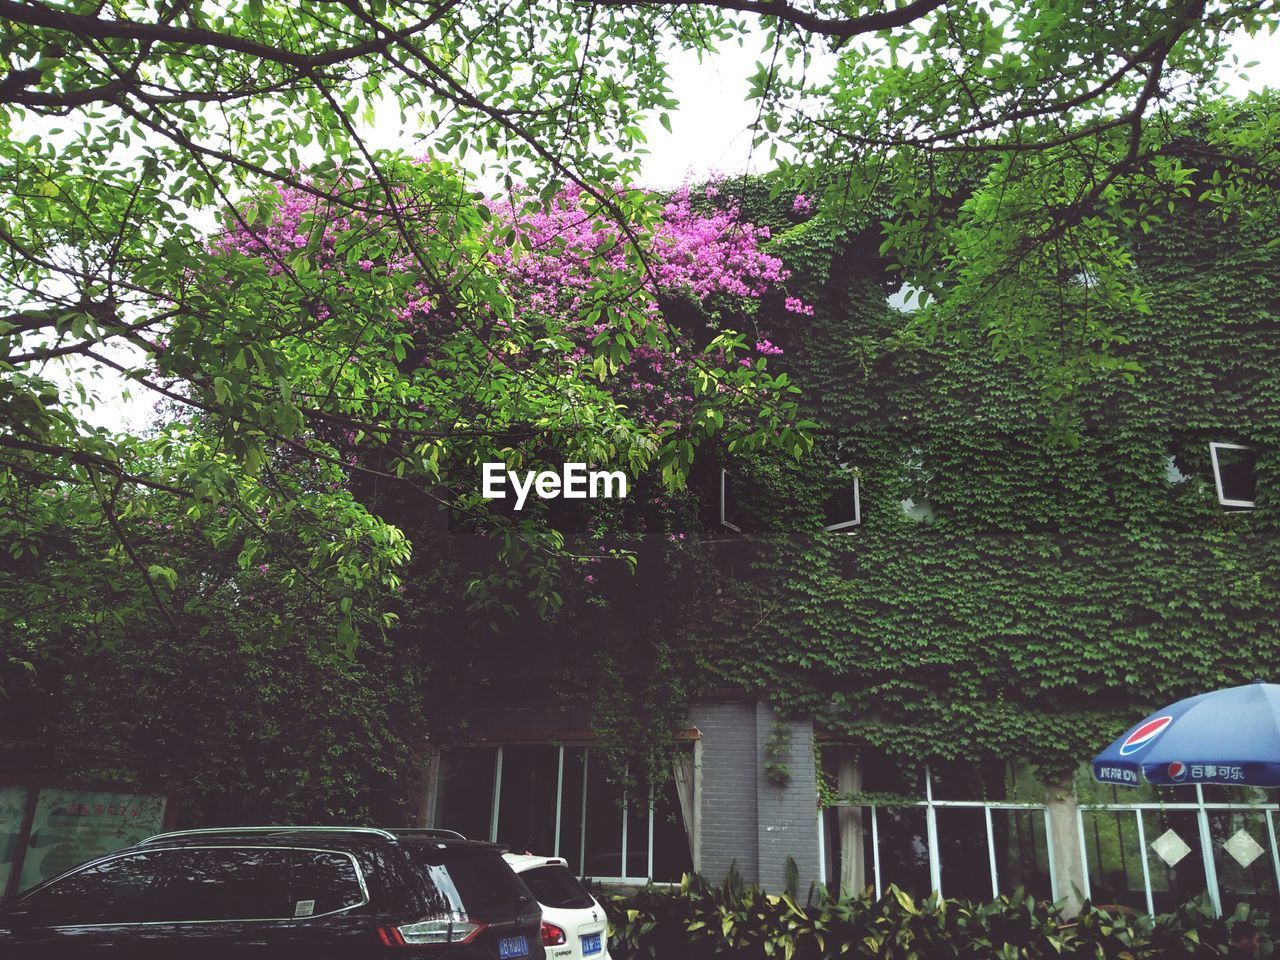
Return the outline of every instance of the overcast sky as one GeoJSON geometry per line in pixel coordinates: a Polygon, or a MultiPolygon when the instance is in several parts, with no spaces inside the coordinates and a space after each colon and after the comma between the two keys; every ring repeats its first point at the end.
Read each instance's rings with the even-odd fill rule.
{"type": "MultiPolygon", "coordinates": [[[[755,119],[755,105],[747,101],[748,79],[761,56],[759,41],[752,38],[741,49],[735,44],[700,62],[693,54],[675,54],[672,58],[672,91],[681,106],[671,113],[672,132],[668,133],[654,120],[646,126],[649,153],[642,161],[642,182],[651,187],[672,187],[688,179],[696,181],[711,173],[731,174],[768,168],[767,146],[752,151],[748,129],[755,119]]],[[[1260,64],[1243,72],[1227,64],[1222,72],[1230,93],[1238,96],[1265,86],[1280,87],[1280,57],[1274,54],[1280,39],[1272,35],[1238,39],[1232,50],[1241,65],[1257,60],[1260,64]]],[[[135,388],[133,397],[125,398],[125,385],[117,378],[103,379],[95,387],[100,399],[99,408],[88,416],[92,422],[116,430],[136,431],[144,428],[152,418],[153,397],[135,388]]],[[[396,132],[383,129],[370,139],[380,146],[412,147],[412,136],[406,132],[398,144],[396,132]]]]}

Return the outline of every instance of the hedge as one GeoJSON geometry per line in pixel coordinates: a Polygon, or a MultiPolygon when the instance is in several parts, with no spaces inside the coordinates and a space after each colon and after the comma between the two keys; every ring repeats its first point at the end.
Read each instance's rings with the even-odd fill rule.
{"type": "Polygon", "coordinates": [[[1267,915],[1243,903],[1228,917],[1215,917],[1207,900],[1192,901],[1172,913],[1155,917],[1114,913],[1087,904],[1076,919],[1064,919],[1055,905],[1018,893],[981,904],[930,896],[919,900],[891,885],[878,900],[869,895],[835,900],[818,889],[803,904],[792,894],[771,894],[731,878],[716,886],[697,876],[686,876],[678,888],[648,887],[631,896],[601,897],[610,921],[609,949],[612,960],[765,960],[821,960],[864,957],[885,960],[1020,960],[1092,958],[1096,960],[1167,960],[1226,957],[1231,926],[1245,920],[1262,931],[1261,956],[1272,955],[1267,915]]]}

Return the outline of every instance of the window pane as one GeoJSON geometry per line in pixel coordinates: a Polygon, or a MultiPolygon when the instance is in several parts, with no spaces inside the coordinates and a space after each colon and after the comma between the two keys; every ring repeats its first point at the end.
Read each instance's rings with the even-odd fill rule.
{"type": "MultiPolygon", "coordinates": [[[[1270,791],[1263,788],[1244,786],[1217,784],[1203,784],[1202,788],[1204,799],[1207,804],[1220,803],[1247,804],[1268,804],[1273,802],[1270,791]]],[[[1190,799],[1195,800],[1193,795],[1190,799]]]]}
{"type": "Polygon", "coordinates": [[[1245,902],[1273,907],[1276,894],[1276,876],[1266,821],[1266,814],[1262,811],[1209,811],[1208,815],[1221,901],[1224,910],[1229,914],[1236,904],[1245,902]]]}
{"type": "Polygon", "coordinates": [[[520,911],[523,897],[532,899],[532,895],[498,852],[486,850],[447,848],[422,843],[411,846],[411,854],[420,865],[426,878],[433,887],[432,901],[438,912],[482,920],[509,918],[520,911]]]}
{"type": "Polygon", "coordinates": [[[999,893],[1008,895],[1021,888],[1039,900],[1053,900],[1048,863],[1048,853],[1044,810],[1020,810],[992,809],[991,814],[993,839],[995,845],[999,893]]]}
{"type": "Polygon", "coordinates": [[[1008,779],[1007,765],[1002,761],[990,759],[978,762],[966,761],[934,763],[929,766],[933,800],[990,801],[999,801],[1007,799],[1008,779]]]}
{"type": "Polygon", "coordinates": [[[982,901],[990,900],[993,895],[985,814],[981,807],[941,807],[935,809],[937,825],[942,890],[947,898],[982,901]]]}
{"type": "Polygon", "coordinates": [[[861,791],[868,793],[898,794],[907,797],[917,797],[923,801],[925,794],[922,769],[913,765],[906,765],[877,751],[866,749],[858,757],[858,767],[861,777],[861,791]]]}
{"type": "Polygon", "coordinates": [[[318,915],[361,904],[365,900],[355,865],[350,857],[339,853],[295,851],[291,853],[290,890],[287,904],[292,906],[290,916],[318,915]]]}
{"type": "Polygon", "coordinates": [[[490,821],[495,768],[496,747],[472,748],[463,747],[449,749],[443,759],[440,809],[437,826],[458,831],[468,838],[486,840],[490,838],[490,821]]]}
{"type": "Polygon", "coordinates": [[[505,746],[503,751],[497,840],[516,852],[550,856],[554,850],[555,815],[558,748],[549,746],[505,746]]]}
{"type": "Polygon", "coordinates": [[[657,792],[653,820],[653,837],[654,860],[652,878],[656,881],[678,882],[684,874],[692,872],[692,860],[676,783],[672,778],[657,792]]]}
{"type": "Polygon", "coordinates": [[[1138,844],[1136,812],[1131,811],[1083,811],[1083,820],[1087,861],[1092,903],[1100,905],[1118,905],[1142,912],[1147,909],[1143,883],[1142,854],[1138,844]]]}
{"type": "Polygon", "coordinates": [[[539,903],[546,907],[576,909],[593,906],[593,902],[591,897],[575,877],[566,867],[554,865],[536,868],[522,872],[520,876],[539,903]]]}
{"type": "MultiPolygon", "coordinates": [[[[828,892],[834,895],[838,893],[842,872],[842,847],[840,833],[840,808],[829,806],[820,809],[819,814],[822,818],[824,848],[819,855],[823,857],[828,892]]],[[[853,893],[857,891],[846,891],[846,893],[853,893]]]]}
{"type": "Polygon", "coordinates": [[[122,856],[84,869],[36,892],[16,906],[17,912],[36,926],[53,926],[139,922],[153,919],[155,904],[155,880],[161,869],[160,855],[152,853],[122,856]]]}
{"type": "Polygon", "coordinates": [[[293,904],[288,902],[288,878],[285,851],[264,848],[206,848],[165,852],[169,860],[157,920],[248,920],[289,917],[295,914],[293,904]]]}
{"type": "Polygon", "coordinates": [[[1154,908],[1157,913],[1169,912],[1187,901],[1205,893],[1207,887],[1197,815],[1193,810],[1165,810],[1146,810],[1142,813],[1147,845],[1147,861],[1152,885],[1154,908]],[[1167,850],[1176,837],[1189,851],[1171,867],[1156,851],[1159,847],[1167,850]],[[1159,841],[1169,833],[1164,843],[1159,841]]]}
{"type": "Polygon", "coordinates": [[[618,786],[609,782],[606,766],[597,751],[588,751],[585,863],[585,875],[589,877],[618,877],[622,875],[621,854],[622,830],[622,792],[618,786]]]}
{"type": "Polygon", "coordinates": [[[833,820],[827,820],[829,824],[834,822],[837,826],[830,835],[836,839],[838,857],[832,857],[839,864],[839,871],[829,875],[829,885],[833,877],[836,883],[845,885],[840,890],[847,895],[857,895],[869,887],[874,894],[876,881],[872,829],[872,811],[870,807],[842,808],[833,820]],[[849,853],[852,863],[847,869],[844,862],[846,851],[843,832],[847,828],[852,836],[849,853]],[[860,860],[861,872],[855,866],[860,860]],[[854,846],[859,840],[861,846],[854,846]]]}
{"type": "Polygon", "coordinates": [[[556,854],[566,859],[571,870],[578,875],[585,875],[582,843],[584,826],[583,813],[583,792],[587,755],[586,747],[566,747],[564,751],[564,762],[559,847],[556,854]]]}
{"type": "Polygon", "coordinates": [[[644,800],[629,796],[626,808],[627,826],[627,857],[625,875],[631,877],[648,877],[648,813],[647,790],[644,790],[644,800]]]}
{"type": "Polygon", "coordinates": [[[878,830],[882,888],[895,884],[915,897],[927,896],[931,889],[929,858],[925,808],[921,807],[888,808],[879,806],[876,811],[878,830]]]}

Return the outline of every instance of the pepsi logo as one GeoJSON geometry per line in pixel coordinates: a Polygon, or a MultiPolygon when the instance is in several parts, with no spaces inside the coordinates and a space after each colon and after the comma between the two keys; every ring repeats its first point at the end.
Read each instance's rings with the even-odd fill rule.
{"type": "Polygon", "coordinates": [[[1172,716],[1166,715],[1145,722],[1132,732],[1120,745],[1119,752],[1121,756],[1128,756],[1140,750],[1149,744],[1163,732],[1172,721],[1172,716]]]}
{"type": "Polygon", "coordinates": [[[1185,779],[1188,772],[1187,764],[1177,761],[1170,763],[1167,769],[1167,773],[1170,780],[1175,782],[1179,782],[1185,779]]]}

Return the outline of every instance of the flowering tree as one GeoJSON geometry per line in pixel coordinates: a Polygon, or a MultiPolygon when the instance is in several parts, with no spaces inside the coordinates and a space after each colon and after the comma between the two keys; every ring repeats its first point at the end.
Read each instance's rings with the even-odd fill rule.
{"type": "MultiPolygon", "coordinates": [[[[633,478],[652,471],[670,490],[682,486],[698,446],[714,435],[738,449],[775,445],[799,455],[809,443],[788,378],[769,369],[770,357],[782,352],[756,326],[805,305],[785,294],[786,268],[763,248],[769,232],[742,222],[734,205],[682,189],[654,208],[659,214],[629,234],[587,190],[565,186],[545,204],[517,189],[498,202],[479,199],[444,165],[420,161],[399,166],[393,213],[361,209],[361,197],[383,186],[349,180],[347,208],[335,209],[320,188],[277,188],[238,208],[212,243],[205,270],[184,276],[173,296],[183,307],[157,357],[155,377],[171,393],[195,402],[200,434],[234,450],[256,471],[337,471],[312,486],[325,499],[375,477],[406,485],[426,502],[472,511],[484,523],[515,524],[521,557],[555,557],[563,546],[558,534],[533,522],[504,520],[479,510],[480,464],[503,460],[513,469],[547,459],[623,469],[633,478]],[[664,303],[705,303],[712,297],[734,304],[743,329],[681,329],[664,313],[664,303]],[[191,365],[193,351],[208,359],[191,365]]],[[[640,191],[616,189],[604,201],[641,210],[654,200],[640,191]]]]}
{"type": "MultiPolygon", "coordinates": [[[[0,491],[4,540],[33,550],[57,516],[32,489],[71,482],[93,491],[106,523],[119,518],[125,488],[182,498],[195,518],[223,506],[250,527],[263,509],[309,515],[321,529],[308,563],[347,600],[391,574],[385,530],[331,478],[286,494],[267,448],[346,474],[350,452],[316,446],[349,430],[367,453],[359,468],[431,477],[443,461],[493,453],[519,460],[536,434],[589,460],[659,466],[667,483],[679,484],[699,436],[725,429],[729,444],[803,446],[764,349],[738,334],[688,353],[652,310],[668,296],[724,296],[717,261],[746,286],[774,282],[721,243],[724,260],[681,261],[680,247],[711,254],[650,196],[601,186],[635,178],[647,119],[670,126],[669,50],[707,52],[757,34],[769,43],[749,90],[760,103],[755,135],[788,140],[813,201],[881,220],[889,196],[886,252],[932,296],[931,323],[968,323],[980,309],[997,341],[1039,357],[1048,381],[1069,390],[1078,369],[1113,341],[1109,313],[1139,303],[1116,232],[1149,226],[1171,197],[1193,188],[1193,169],[1157,147],[1151,119],[1211,92],[1230,35],[1273,27],[1274,2],[1117,3],[1102,16],[1085,0],[1038,3],[797,3],[750,0],[495,4],[474,0],[286,5],[275,0],[181,0],[175,3],[0,0],[0,491]],[[499,233],[504,211],[476,202],[447,170],[372,151],[363,132],[388,122],[419,132],[441,157],[482,160],[507,182],[575,183],[584,217],[613,221],[624,264],[570,283],[550,330],[514,308],[551,309],[519,296],[493,255],[535,256],[516,224],[499,233]],[[198,212],[230,212],[242,197],[278,185],[316,202],[281,243],[210,272],[198,212]],[[102,429],[91,414],[93,377],[104,371],[200,413],[201,435],[174,424],[156,444],[102,429]],[[673,344],[688,362],[671,378],[673,344]],[[810,69],[818,52],[832,60],[831,70],[810,69]],[[413,376],[427,358],[434,378],[413,376]]],[[[1209,190],[1230,198],[1273,180],[1275,161],[1237,168],[1238,140],[1271,143],[1268,124],[1226,135],[1209,190]]],[[[252,228],[272,205],[239,214],[252,228]]],[[[145,556],[131,563],[155,587],[145,556]]]]}
{"type": "MultiPolygon", "coordinates": [[[[688,188],[675,192],[643,234],[628,236],[581,188],[568,185],[544,206],[518,190],[499,202],[478,201],[456,188],[449,194],[404,192],[403,217],[414,224],[413,240],[403,244],[381,216],[332,215],[314,192],[279,188],[248,216],[238,216],[212,245],[223,256],[199,285],[203,296],[219,295],[250,272],[280,296],[293,297],[298,262],[309,259],[315,270],[315,295],[307,308],[321,327],[356,309],[366,320],[361,339],[314,372],[304,395],[316,397],[326,382],[335,408],[308,407],[316,423],[342,426],[342,440],[378,446],[388,469],[440,479],[442,470],[500,458],[517,465],[538,449],[554,449],[556,456],[643,471],[657,461],[669,486],[679,486],[697,444],[722,430],[735,445],[782,442],[798,453],[807,443],[794,418],[793,386],[768,371],[768,358],[782,352],[764,336],[720,329],[700,337],[669,322],[661,305],[679,298],[698,305],[712,297],[733,298],[743,322],[755,326],[763,313],[808,310],[796,297],[785,296],[786,267],[763,249],[769,230],[742,222],[732,203],[699,210],[688,188]],[[392,408],[357,389],[371,380],[393,383],[399,402],[392,408]]],[[[349,467],[365,470],[371,454],[347,454],[349,467]]],[[[627,191],[616,191],[616,202],[628,202],[627,191]]]]}

